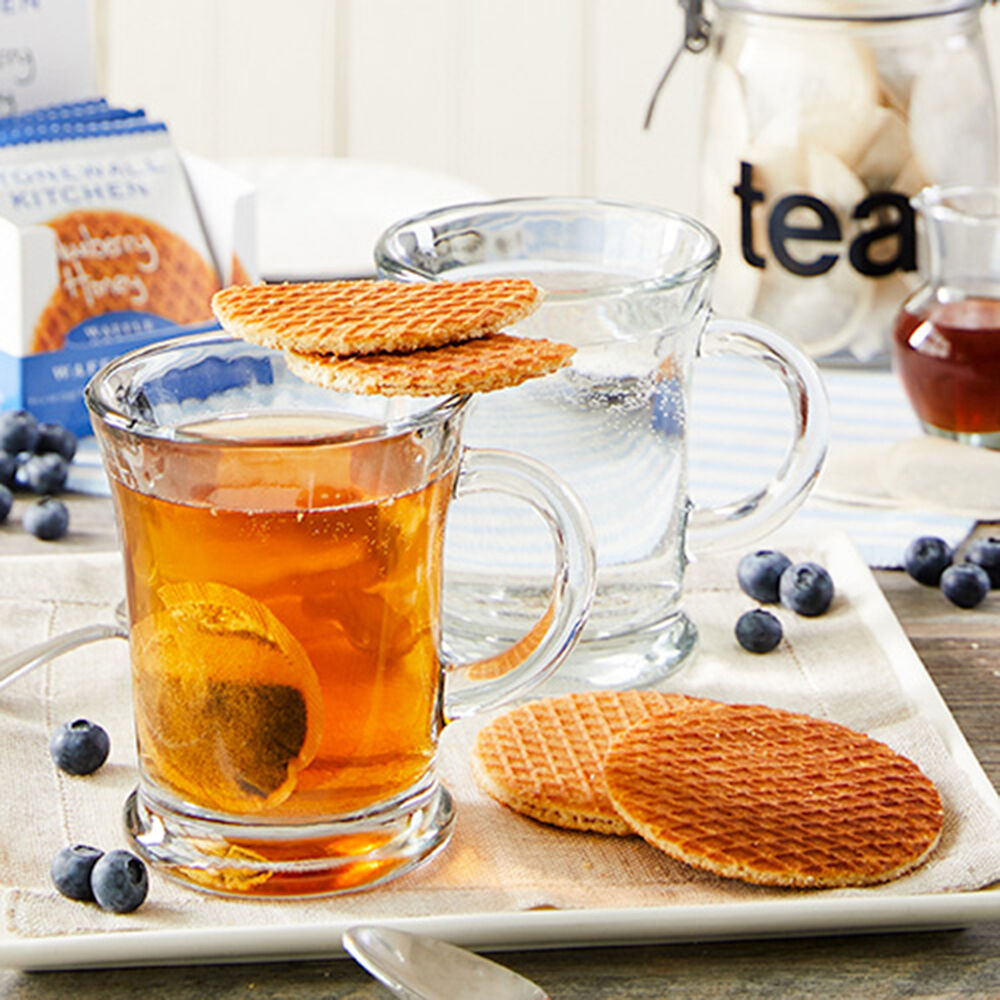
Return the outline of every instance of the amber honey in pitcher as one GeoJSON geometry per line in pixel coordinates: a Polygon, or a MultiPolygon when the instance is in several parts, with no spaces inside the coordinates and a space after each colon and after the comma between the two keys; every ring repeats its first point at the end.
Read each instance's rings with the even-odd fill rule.
{"type": "Polygon", "coordinates": [[[916,311],[904,307],[897,319],[894,334],[894,353],[897,370],[919,420],[929,429],[962,435],[1000,435],[1000,299],[971,297],[954,301],[935,301],[916,311]]]}
{"type": "Polygon", "coordinates": [[[926,431],[975,445],[1000,449],[1000,187],[964,185],[926,188],[913,199],[924,240],[919,262],[923,284],[904,302],[897,315],[893,337],[894,364],[916,414],[926,431]]]}
{"type": "Polygon", "coordinates": [[[348,815],[403,793],[420,781],[431,765],[438,726],[439,660],[437,629],[444,514],[454,472],[427,481],[421,449],[410,437],[366,441],[348,449],[315,443],[277,449],[245,446],[265,422],[268,436],[303,428],[302,416],[267,415],[184,427],[186,434],[211,433],[215,442],[202,450],[187,441],[182,456],[171,441],[150,442],[145,460],[161,470],[155,496],[113,481],[114,495],[126,542],[136,725],[142,767],[158,786],[196,809],[271,820],[348,815]],[[232,446],[219,448],[218,438],[232,439],[232,446]]]}

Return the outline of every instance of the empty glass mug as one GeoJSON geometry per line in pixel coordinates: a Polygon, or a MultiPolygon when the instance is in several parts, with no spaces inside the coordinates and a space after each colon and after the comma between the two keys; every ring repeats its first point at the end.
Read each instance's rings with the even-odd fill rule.
{"type": "MultiPolygon", "coordinates": [[[[530,454],[556,470],[582,500],[594,525],[598,560],[598,591],[583,638],[570,659],[546,684],[546,690],[623,688],[656,685],[681,665],[694,647],[697,632],[682,608],[682,590],[688,535],[693,548],[746,544],[781,524],[805,497],[820,468],[828,440],[828,406],[817,368],[803,353],[758,323],[713,320],[710,302],[719,249],[717,238],[697,220],[659,208],[572,198],[537,198],[459,205],[398,222],[381,236],[374,251],[380,276],[406,281],[456,280],[504,275],[530,277],[546,291],[540,311],[517,325],[515,333],[571,343],[578,348],[570,366],[544,379],[479,397],[467,423],[468,440],[530,454]],[[687,477],[687,414],[693,362],[698,354],[736,353],[760,360],[777,372],[789,392],[795,427],[789,450],[777,474],[756,493],[723,508],[690,510],[687,477]]],[[[542,613],[551,548],[541,524],[528,523],[492,496],[475,510],[459,511],[449,524],[446,564],[449,638],[457,655],[483,655],[508,645],[542,613]]],[[[754,419],[750,400],[733,400],[733,426],[754,419]]]]}
{"type": "Polygon", "coordinates": [[[139,851],[170,876],[211,891],[262,897],[330,893],[367,886],[403,872],[442,846],[453,824],[453,801],[434,775],[438,738],[446,721],[519,697],[561,664],[579,634],[593,591],[593,542],[577,500],[531,459],[462,448],[461,433],[469,396],[405,400],[343,395],[309,386],[286,371],[283,355],[213,333],[163,342],[113,360],[87,385],[86,400],[112,490],[124,557],[134,712],[141,783],[126,804],[126,826],[139,851]],[[512,656],[470,664],[446,663],[441,654],[441,549],[452,497],[499,489],[534,506],[552,525],[560,556],[548,614],[512,656]]]}

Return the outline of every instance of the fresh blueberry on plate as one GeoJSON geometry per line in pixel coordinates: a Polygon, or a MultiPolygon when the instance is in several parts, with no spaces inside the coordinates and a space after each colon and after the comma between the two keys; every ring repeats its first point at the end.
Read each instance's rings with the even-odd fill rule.
{"type": "Polygon", "coordinates": [[[53,858],[50,867],[50,875],[57,890],[65,897],[81,901],[93,901],[94,897],[91,885],[91,875],[95,864],[102,857],[104,852],[88,845],[77,844],[63,849],[53,858]]]}
{"type": "Polygon", "coordinates": [[[109,852],[96,861],[91,874],[91,883],[94,899],[102,909],[117,913],[131,913],[140,906],[148,894],[148,874],[146,866],[142,860],[130,852],[122,849],[117,849],[109,852]]]}
{"type": "Polygon", "coordinates": [[[37,494],[54,494],[60,492],[65,485],[69,468],[67,460],[57,453],[49,453],[32,455],[21,464],[16,474],[16,481],[19,486],[37,494]]]}
{"type": "Polygon", "coordinates": [[[16,455],[23,452],[34,452],[39,436],[38,421],[32,414],[24,410],[0,411],[0,450],[12,455],[16,455]]]}
{"type": "Polygon", "coordinates": [[[951,547],[941,538],[934,536],[921,536],[910,542],[904,554],[904,567],[911,577],[922,584],[929,586],[938,586],[943,572],[952,563],[953,555],[951,547]]]}
{"type": "Polygon", "coordinates": [[[38,538],[44,540],[56,540],[63,537],[67,533],[69,524],[69,510],[61,500],[47,496],[40,499],[25,511],[23,519],[23,525],[26,530],[38,538]]]}
{"type": "Polygon", "coordinates": [[[736,622],[735,633],[738,642],[747,651],[755,653],[768,653],[780,643],[783,633],[782,625],[777,617],[770,612],[763,609],[755,609],[743,613],[736,622]]]}
{"type": "Polygon", "coordinates": [[[826,569],[814,562],[808,561],[792,565],[785,569],[780,578],[779,589],[781,603],[799,615],[812,617],[822,615],[829,607],[832,601],[834,590],[832,578],[826,569]]]}
{"type": "Polygon", "coordinates": [[[967,550],[965,558],[966,562],[978,565],[986,571],[992,588],[1000,588],[1000,538],[991,537],[976,539],[971,542],[967,550]]]}
{"type": "Polygon", "coordinates": [[[9,454],[5,452],[0,452],[0,483],[6,487],[11,488],[15,486],[17,473],[19,465],[16,455],[9,454]]]}
{"type": "Polygon", "coordinates": [[[13,502],[13,494],[9,488],[4,485],[0,485],[0,523],[5,522],[12,508],[13,502]]]}
{"type": "Polygon", "coordinates": [[[104,763],[108,756],[110,748],[110,740],[106,731],[100,726],[86,719],[80,718],[61,725],[55,732],[50,741],[50,750],[53,760],[61,770],[74,775],[86,775],[94,772],[104,763]]]}
{"type": "Polygon", "coordinates": [[[70,430],[57,423],[45,422],[39,424],[39,438],[34,451],[39,454],[55,453],[59,455],[67,462],[71,462],[76,453],[78,442],[77,436],[70,430]]]}
{"type": "Polygon", "coordinates": [[[990,589],[990,577],[983,568],[973,563],[960,563],[948,567],[942,575],[940,585],[945,597],[954,604],[962,608],[971,609],[982,603],[990,589]]]}
{"type": "Polygon", "coordinates": [[[791,560],[781,552],[766,549],[756,551],[743,556],[737,567],[737,579],[742,590],[754,599],[763,603],[776,603],[779,599],[779,581],[784,570],[791,565],[791,560]]]}

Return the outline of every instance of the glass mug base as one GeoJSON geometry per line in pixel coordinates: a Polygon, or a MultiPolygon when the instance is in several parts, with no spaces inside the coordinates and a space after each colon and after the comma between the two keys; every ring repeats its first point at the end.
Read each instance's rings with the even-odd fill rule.
{"type": "Polygon", "coordinates": [[[940,428],[921,420],[921,425],[926,434],[955,441],[972,446],[989,449],[1000,450],[1000,431],[971,433],[940,428]]]}
{"type": "Polygon", "coordinates": [[[406,873],[441,849],[447,843],[455,820],[452,796],[436,780],[388,808],[290,830],[287,825],[238,824],[184,813],[148,794],[142,787],[135,789],[125,802],[125,828],[137,851],[164,875],[191,888],[223,896],[270,898],[317,897],[366,889],[406,873]]]}

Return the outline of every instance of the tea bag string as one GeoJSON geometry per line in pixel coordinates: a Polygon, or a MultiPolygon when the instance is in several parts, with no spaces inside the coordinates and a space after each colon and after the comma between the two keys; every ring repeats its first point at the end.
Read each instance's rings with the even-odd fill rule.
{"type": "Polygon", "coordinates": [[[694,53],[703,52],[709,43],[711,22],[703,13],[703,0],[677,0],[685,13],[685,27],[684,38],[673,54],[657,83],[648,105],[643,125],[645,131],[650,127],[656,103],[665,84],[684,50],[694,53]]]}

